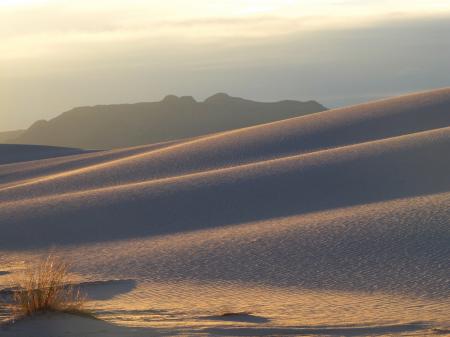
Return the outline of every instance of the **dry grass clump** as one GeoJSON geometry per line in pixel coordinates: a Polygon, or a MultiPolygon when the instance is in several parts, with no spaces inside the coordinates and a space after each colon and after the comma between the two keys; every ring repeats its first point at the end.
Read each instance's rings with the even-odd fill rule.
{"type": "Polygon", "coordinates": [[[11,306],[12,312],[15,317],[31,316],[37,313],[53,311],[62,312],[84,314],[88,313],[84,310],[85,298],[80,291],[70,284],[69,265],[64,261],[49,254],[48,257],[34,265],[30,265],[14,282],[14,290],[12,294],[12,302],[11,306]]]}

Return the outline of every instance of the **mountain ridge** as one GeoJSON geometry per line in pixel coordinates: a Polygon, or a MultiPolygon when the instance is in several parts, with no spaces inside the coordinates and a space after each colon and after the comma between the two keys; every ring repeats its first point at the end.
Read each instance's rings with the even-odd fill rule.
{"type": "Polygon", "coordinates": [[[315,101],[310,100],[305,102],[290,100],[285,100],[274,102],[259,102],[231,96],[224,93],[218,93],[201,102],[197,101],[191,96],[182,96],[168,95],[160,101],[124,104],[101,105],[77,107],[64,112],[53,119],[37,121],[17,137],[9,142],[20,144],[30,144],[92,149],[106,149],[135,146],[193,137],[281,120],[327,110],[327,108],[315,101]]]}

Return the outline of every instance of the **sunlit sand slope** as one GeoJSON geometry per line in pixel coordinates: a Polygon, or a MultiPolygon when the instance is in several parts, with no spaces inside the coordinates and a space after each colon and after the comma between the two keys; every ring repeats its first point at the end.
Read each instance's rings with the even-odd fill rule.
{"type": "Polygon", "coordinates": [[[0,264],[14,258],[21,261],[36,253],[32,248],[48,248],[54,245],[74,261],[77,273],[89,279],[130,281],[123,296],[117,296],[105,305],[104,317],[121,322],[137,320],[129,311],[139,310],[141,322],[154,322],[157,314],[163,324],[168,324],[164,314],[148,310],[148,299],[153,299],[174,318],[201,328],[205,334],[246,335],[305,334],[358,335],[358,330],[347,331],[352,324],[364,326],[376,323],[365,335],[389,335],[417,330],[417,336],[448,320],[450,279],[450,89],[442,89],[334,110],[263,125],[167,143],[0,165],[0,264]],[[266,331],[218,330],[209,317],[227,308],[231,301],[234,309],[244,311],[259,308],[260,319],[273,327],[266,331]],[[300,326],[291,317],[302,317],[310,326],[300,326]],[[128,309],[114,312],[109,306],[128,309]],[[292,330],[276,330],[278,325],[292,330]]]}
{"type": "Polygon", "coordinates": [[[104,152],[61,160],[55,159],[24,164],[6,165],[1,168],[0,199],[2,203],[0,214],[2,236],[0,242],[5,247],[13,247],[117,239],[196,229],[297,214],[407,197],[448,191],[450,187],[450,127],[450,88],[346,108],[328,111],[304,117],[173,143],[104,152]]]}
{"type": "Polygon", "coordinates": [[[381,202],[253,222],[230,226],[137,239],[83,245],[82,249],[70,249],[73,261],[83,261],[79,269],[87,275],[95,274],[114,279],[137,278],[142,281],[153,282],[180,280],[193,280],[215,284],[222,282],[239,282],[272,286],[301,286],[306,289],[315,290],[368,291],[387,290],[431,295],[437,297],[450,295],[449,271],[450,267],[450,230],[447,222],[450,217],[450,192],[381,202]]]}
{"type": "MultiPolygon", "coordinates": [[[[81,183],[98,186],[104,186],[173,176],[283,157],[397,136],[450,126],[450,118],[448,110],[450,103],[450,88],[430,92],[405,96],[341,109],[337,109],[253,127],[201,137],[195,139],[166,146],[158,151],[154,148],[140,147],[141,151],[134,156],[129,152],[124,152],[108,161],[101,161],[104,165],[93,165],[92,161],[81,165],[53,167],[41,174],[46,175],[64,172],[64,185],[81,183]],[[70,168],[85,168],[82,170],[68,172],[70,168]],[[106,169],[111,179],[107,179],[104,174],[106,169]]],[[[7,179],[1,179],[0,183],[6,183],[12,180],[23,179],[36,176],[32,166],[27,166],[27,174],[12,175],[7,179]]],[[[21,165],[0,171],[5,174],[25,170],[21,165]]],[[[35,164],[42,168],[42,163],[35,164]]]]}
{"type": "MultiPolygon", "coordinates": [[[[447,155],[450,150],[450,127],[415,134],[339,148],[227,168],[206,171],[163,179],[149,180],[106,187],[97,185],[101,176],[73,183],[64,184],[65,176],[22,183],[3,188],[0,192],[2,225],[1,245],[20,244],[44,244],[122,238],[221,225],[308,212],[402,197],[446,191],[450,186],[450,162],[447,155]],[[75,189],[84,185],[89,186],[82,189],[75,189]]],[[[103,182],[118,183],[105,166],[103,182]]]]}

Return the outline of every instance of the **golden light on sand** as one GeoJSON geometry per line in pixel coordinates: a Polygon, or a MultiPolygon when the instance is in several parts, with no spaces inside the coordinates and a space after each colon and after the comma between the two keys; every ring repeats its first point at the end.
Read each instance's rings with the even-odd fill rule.
{"type": "Polygon", "coordinates": [[[0,267],[0,337],[97,336],[120,337],[207,336],[372,336],[385,337],[450,335],[450,86],[450,0],[0,0],[0,267]]]}

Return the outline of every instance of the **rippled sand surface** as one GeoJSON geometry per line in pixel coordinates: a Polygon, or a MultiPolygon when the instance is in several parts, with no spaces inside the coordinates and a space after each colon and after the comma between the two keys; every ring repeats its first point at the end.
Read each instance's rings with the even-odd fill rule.
{"type": "Polygon", "coordinates": [[[8,279],[26,264],[51,250],[72,262],[74,275],[91,299],[89,305],[101,318],[133,329],[158,328],[163,335],[282,336],[286,335],[377,336],[418,336],[450,334],[450,156],[450,88],[329,111],[304,117],[177,142],[19,163],[0,164],[0,287],[8,287],[8,279]]]}
{"type": "MultiPolygon", "coordinates": [[[[197,334],[205,333],[233,335],[272,334],[300,334],[311,329],[311,334],[329,332],[338,335],[358,335],[358,331],[375,335],[417,335],[434,334],[434,329],[444,329],[450,325],[449,232],[446,221],[449,215],[450,194],[445,194],[379,203],[305,215],[237,225],[216,229],[180,233],[149,238],[55,248],[58,254],[72,261],[77,278],[88,282],[84,289],[92,298],[90,305],[103,319],[123,325],[137,327],[156,327],[180,333],[197,334]],[[221,317],[222,313],[251,313],[252,314],[221,317]],[[434,245],[428,245],[429,236],[434,237],[434,245]]],[[[39,252],[21,252],[2,254],[1,263],[10,262],[9,270],[13,273],[39,252]]],[[[6,280],[9,276],[4,275],[0,279],[6,280]]]]}

